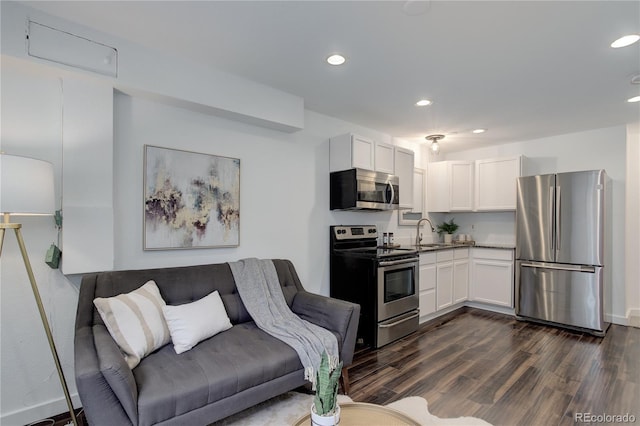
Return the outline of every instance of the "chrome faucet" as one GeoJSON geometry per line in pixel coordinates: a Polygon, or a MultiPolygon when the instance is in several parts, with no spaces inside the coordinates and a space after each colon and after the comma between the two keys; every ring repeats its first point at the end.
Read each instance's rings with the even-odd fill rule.
{"type": "Polygon", "coordinates": [[[432,223],[431,222],[428,218],[423,218],[418,221],[416,229],[416,237],[415,246],[419,246],[422,239],[420,232],[420,228],[424,220],[430,223],[432,233],[433,232],[435,232],[435,228],[434,228],[432,223]]]}

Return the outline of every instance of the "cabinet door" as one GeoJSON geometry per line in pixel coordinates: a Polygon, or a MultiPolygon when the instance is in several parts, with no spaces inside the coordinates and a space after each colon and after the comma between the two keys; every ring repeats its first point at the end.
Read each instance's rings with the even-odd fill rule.
{"type": "Polygon", "coordinates": [[[522,157],[517,157],[477,160],[475,166],[475,206],[476,210],[496,210],[507,211],[516,209],[516,178],[521,176],[521,169],[522,157]]]}
{"type": "Polygon", "coordinates": [[[389,144],[377,142],[375,145],[375,154],[374,159],[375,171],[391,174],[394,174],[394,146],[389,144]]]}
{"type": "Polygon", "coordinates": [[[450,187],[450,211],[469,211],[473,210],[473,163],[466,161],[449,161],[450,187]]]}
{"type": "Polygon", "coordinates": [[[446,212],[450,211],[449,202],[450,204],[450,190],[448,168],[447,162],[433,162],[428,164],[427,173],[427,207],[429,212],[446,212]]]}
{"type": "Polygon", "coordinates": [[[446,262],[438,262],[436,265],[436,290],[437,310],[443,309],[452,305],[453,301],[453,261],[448,261],[446,262]]]}
{"type": "MultiPolygon", "coordinates": [[[[412,212],[417,213],[425,213],[424,199],[424,195],[425,191],[424,188],[425,174],[423,169],[414,168],[413,183],[413,205],[412,212]]],[[[424,215],[421,216],[424,217],[424,215]]]]}
{"type": "Polygon", "coordinates": [[[474,258],[472,262],[472,273],[473,279],[471,287],[471,299],[475,301],[513,308],[513,291],[514,269],[512,261],[504,261],[485,259],[476,259],[474,258]]]}
{"type": "Polygon", "coordinates": [[[469,270],[469,262],[467,258],[463,260],[458,260],[454,261],[454,271],[453,294],[453,303],[458,303],[466,301],[468,298],[469,270]]]}
{"type": "Polygon", "coordinates": [[[359,136],[353,135],[351,141],[352,157],[351,166],[354,168],[360,168],[368,170],[374,170],[375,143],[371,140],[363,138],[359,136]]]}
{"type": "Polygon", "coordinates": [[[413,208],[414,204],[414,152],[410,150],[396,147],[394,160],[395,166],[395,175],[397,175],[399,179],[399,188],[400,192],[399,197],[399,208],[413,208]]]}
{"type": "Polygon", "coordinates": [[[419,292],[419,307],[421,316],[426,316],[436,311],[436,301],[435,297],[436,291],[436,264],[427,264],[425,265],[420,265],[419,274],[420,291],[419,292]]]}

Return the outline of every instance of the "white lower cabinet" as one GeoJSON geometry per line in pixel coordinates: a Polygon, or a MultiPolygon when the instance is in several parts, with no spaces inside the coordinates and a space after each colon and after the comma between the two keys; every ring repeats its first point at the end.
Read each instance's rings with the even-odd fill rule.
{"type": "Polygon", "coordinates": [[[458,248],[431,252],[421,253],[420,257],[419,284],[420,282],[419,301],[420,315],[423,320],[427,320],[435,313],[467,300],[468,294],[469,272],[469,248],[458,248]]]}
{"type": "Polygon", "coordinates": [[[434,252],[420,254],[419,281],[419,308],[421,317],[422,317],[432,314],[436,311],[436,256],[434,252]]]}
{"type": "Polygon", "coordinates": [[[472,301],[513,308],[514,276],[514,255],[513,250],[494,249],[486,248],[473,248],[472,252],[471,269],[470,298],[472,301]]]}
{"type": "Polygon", "coordinates": [[[445,250],[436,252],[436,274],[437,272],[436,282],[437,310],[441,310],[450,306],[453,304],[453,283],[454,279],[453,256],[453,250],[445,250]]]}
{"type": "Polygon", "coordinates": [[[470,273],[469,266],[469,248],[460,248],[454,250],[453,273],[453,304],[464,302],[468,299],[469,273],[470,273]]]}

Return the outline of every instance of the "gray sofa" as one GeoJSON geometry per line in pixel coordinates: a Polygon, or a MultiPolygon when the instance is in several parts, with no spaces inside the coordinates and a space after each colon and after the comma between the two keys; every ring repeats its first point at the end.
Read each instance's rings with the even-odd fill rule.
{"type": "MultiPolygon", "coordinates": [[[[95,273],[83,277],[79,296],[75,334],[75,375],[78,391],[90,425],[206,425],[305,384],[303,368],[295,351],[289,346],[258,329],[247,312],[237,292],[229,264],[223,264],[95,273]],[[130,369],[115,342],[111,337],[93,304],[95,297],[109,297],[132,291],[151,279],[156,282],[163,298],[170,305],[179,305],[197,300],[218,289],[233,327],[202,342],[189,351],[179,355],[175,353],[172,344],[168,344],[143,359],[137,367],[130,369]]],[[[341,357],[346,367],[352,362],[360,309],[359,305],[306,292],[291,262],[287,260],[273,260],[284,294],[290,308],[302,318],[329,330],[337,336],[341,357]]]]}

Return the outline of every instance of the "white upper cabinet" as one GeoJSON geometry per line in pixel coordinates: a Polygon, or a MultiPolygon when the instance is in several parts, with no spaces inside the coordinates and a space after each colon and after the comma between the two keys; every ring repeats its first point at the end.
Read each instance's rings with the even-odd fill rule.
{"type": "Polygon", "coordinates": [[[429,212],[448,212],[450,204],[449,200],[450,194],[450,188],[446,162],[433,162],[428,164],[427,173],[427,207],[429,212]]]}
{"type": "Polygon", "coordinates": [[[375,159],[376,145],[374,141],[354,134],[346,134],[330,138],[330,172],[345,170],[353,168],[360,168],[368,170],[375,170],[375,159]]]}
{"type": "Polygon", "coordinates": [[[476,160],[475,169],[475,206],[476,210],[482,211],[501,210],[499,211],[511,210],[515,210],[516,206],[516,178],[522,175],[522,156],[515,157],[476,160]]]}
{"type": "Polygon", "coordinates": [[[473,162],[465,161],[449,161],[449,172],[451,189],[450,190],[450,211],[473,211],[473,162]]]}
{"type": "Polygon", "coordinates": [[[394,145],[380,142],[376,142],[371,139],[350,133],[330,138],[330,172],[345,170],[353,168],[358,168],[386,173],[390,174],[394,174],[395,162],[394,164],[395,149],[394,145]]]}
{"type": "Polygon", "coordinates": [[[425,191],[425,170],[417,168],[414,170],[413,193],[413,206],[411,211],[414,213],[421,213],[423,218],[425,216],[424,213],[426,212],[424,199],[425,191]]]}
{"type": "MultiPolygon", "coordinates": [[[[414,152],[411,150],[398,147],[395,147],[394,161],[395,165],[394,170],[399,179],[400,194],[399,195],[399,207],[401,208],[414,209],[415,198],[414,193],[414,152]]],[[[419,205],[418,209],[413,211],[421,212],[422,210],[421,205],[419,205]]],[[[417,202],[422,203],[422,196],[419,201],[417,202]]]]}
{"type": "Polygon", "coordinates": [[[427,187],[427,204],[429,211],[434,212],[467,211],[473,211],[473,169],[474,165],[472,161],[446,161],[442,162],[433,162],[428,164],[427,187]]]}
{"type": "Polygon", "coordinates": [[[504,211],[515,210],[516,202],[516,178],[522,175],[524,156],[502,158],[486,159],[471,161],[446,161],[429,163],[427,183],[427,205],[430,212],[486,211],[504,211]]]}
{"type": "MultiPolygon", "coordinates": [[[[394,155],[395,153],[394,146],[386,143],[376,142],[375,145],[374,166],[374,170],[378,172],[386,173],[390,174],[394,174],[395,163],[394,162],[394,155]]],[[[410,169],[413,170],[413,164],[410,169]]]]}

